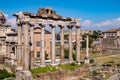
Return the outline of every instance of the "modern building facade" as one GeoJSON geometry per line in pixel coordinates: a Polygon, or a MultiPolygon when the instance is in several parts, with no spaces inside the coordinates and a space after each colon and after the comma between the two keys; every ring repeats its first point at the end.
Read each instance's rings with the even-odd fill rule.
{"type": "Polygon", "coordinates": [[[109,48],[110,49],[119,49],[120,47],[120,28],[114,28],[116,29],[111,29],[103,32],[103,36],[102,45],[103,49],[109,48]]]}
{"type": "MultiPolygon", "coordinates": [[[[41,32],[41,28],[39,27],[35,27],[34,30],[34,56],[36,60],[40,60],[41,52],[41,46],[42,48],[41,41],[41,35],[40,37],[41,32]]],[[[50,46],[51,38],[51,32],[50,32],[46,30],[45,31],[45,52],[46,58],[50,58],[50,53],[51,49],[50,51],[51,44],[50,46]]]]}

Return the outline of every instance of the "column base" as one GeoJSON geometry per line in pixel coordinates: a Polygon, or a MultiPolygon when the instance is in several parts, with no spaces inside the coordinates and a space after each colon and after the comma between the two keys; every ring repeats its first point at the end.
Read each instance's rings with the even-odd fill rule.
{"type": "Polygon", "coordinates": [[[65,64],[65,62],[61,62],[63,63],[59,63],[61,64],[65,64]]]}
{"type": "Polygon", "coordinates": [[[17,67],[16,69],[16,73],[15,73],[16,75],[16,79],[14,80],[22,80],[22,69],[24,68],[21,67],[17,67]]]}
{"type": "Polygon", "coordinates": [[[23,75],[23,80],[32,80],[32,75],[30,71],[24,71],[21,73],[23,73],[22,77],[23,75]]]}
{"type": "Polygon", "coordinates": [[[79,62],[76,64],[81,65],[81,63],[79,62]]]}
{"type": "Polygon", "coordinates": [[[73,61],[69,61],[69,63],[73,63],[73,61]]]}
{"type": "Polygon", "coordinates": [[[85,64],[89,64],[89,59],[86,59],[85,62],[85,64]]]}
{"type": "Polygon", "coordinates": [[[46,65],[40,65],[40,67],[46,67],[46,65]]]}
{"type": "Polygon", "coordinates": [[[57,64],[51,64],[51,66],[57,66],[57,64]]]}

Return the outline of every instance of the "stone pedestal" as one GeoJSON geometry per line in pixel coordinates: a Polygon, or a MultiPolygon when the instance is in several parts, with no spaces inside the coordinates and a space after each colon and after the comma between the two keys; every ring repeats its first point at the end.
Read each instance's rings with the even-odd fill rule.
{"type": "Polygon", "coordinates": [[[85,64],[89,64],[89,59],[85,59],[85,64]]]}
{"type": "Polygon", "coordinates": [[[16,80],[32,80],[32,75],[30,71],[24,71],[23,72],[22,67],[17,67],[16,72],[16,80]]]}
{"type": "Polygon", "coordinates": [[[23,77],[23,80],[32,80],[32,75],[30,71],[24,71],[22,72],[23,76],[22,74],[23,77]]]}
{"type": "Polygon", "coordinates": [[[22,80],[22,67],[17,67],[16,72],[16,80],[22,80]]]}

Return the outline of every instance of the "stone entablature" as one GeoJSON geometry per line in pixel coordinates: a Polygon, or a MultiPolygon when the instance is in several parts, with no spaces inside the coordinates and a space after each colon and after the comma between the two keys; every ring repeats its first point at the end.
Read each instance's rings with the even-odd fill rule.
{"type": "Polygon", "coordinates": [[[51,25],[51,24],[56,26],[56,25],[60,26],[58,25],[67,26],[80,26],[79,23],[80,23],[80,19],[76,19],[68,17],[69,18],[62,18],[62,16],[59,16],[55,13],[56,12],[51,9],[46,8],[40,9],[39,9],[37,14],[33,14],[28,12],[20,12],[13,15],[17,17],[17,22],[19,23],[28,22],[32,24],[40,24],[47,25],[51,25]],[[54,14],[50,14],[49,11],[48,12],[48,13],[44,12],[47,10],[50,10],[50,11],[54,12],[54,14]],[[49,15],[52,17],[51,19],[49,16],[49,15]],[[47,13],[45,14],[43,13],[47,13]],[[46,16],[43,16],[44,15],[46,16]]]}

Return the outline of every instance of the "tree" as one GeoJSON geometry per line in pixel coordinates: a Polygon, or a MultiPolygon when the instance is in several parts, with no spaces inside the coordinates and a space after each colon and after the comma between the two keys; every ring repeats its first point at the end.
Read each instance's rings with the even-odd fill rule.
{"type": "MultiPolygon", "coordinates": [[[[98,38],[100,36],[101,32],[100,30],[96,30],[92,32],[94,33],[93,34],[89,34],[88,33],[89,37],[89,47],[91,48],[93,46],[91,46],[94,40],[98,38]]],[[[86,48],[86,35],[88,34],[85,34],[83,35],[82,36],[83,40],[82,45],[82,49],[85,48],[86,48]]]]}

